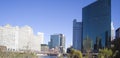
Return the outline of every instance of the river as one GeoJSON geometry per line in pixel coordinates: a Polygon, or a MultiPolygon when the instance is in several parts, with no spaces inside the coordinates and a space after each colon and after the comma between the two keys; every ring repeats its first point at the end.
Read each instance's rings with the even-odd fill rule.
{"type": "MultiPolygon", "coordinates": [[[[40,56],[37,58],[59,58],[56,56],[40,56]]],[[[66,58],[68,57],[63,57],[66,58]]]]}

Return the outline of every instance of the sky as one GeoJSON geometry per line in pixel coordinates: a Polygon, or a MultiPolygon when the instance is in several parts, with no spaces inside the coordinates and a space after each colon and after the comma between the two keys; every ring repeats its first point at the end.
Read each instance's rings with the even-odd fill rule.
{"type": "MultiPolygon", "coordinates": [[[[61,33],[65,35],[66,37],[66,47],[70,47],[68,46],[72,45],[72,29],[73,19],[77,19],[77,21],[82,21],[82,8],[95,1],[97,0],[0,0],[0,26],[5,26],[3,25],[9,24],[13,26],[23,26],[27,25],[32,27],[35,35],[36,34],[38,33],[36,32],[43,32],[44,34],[44,43],[46,43],[47,44],[50,39],[50,35],[58,33],[61,33]]],[[[116,30],[119,26],[120,28],[120,5],[119,7],[120,0],[112,0],[112,20],[115,28],[116,30]]]]}

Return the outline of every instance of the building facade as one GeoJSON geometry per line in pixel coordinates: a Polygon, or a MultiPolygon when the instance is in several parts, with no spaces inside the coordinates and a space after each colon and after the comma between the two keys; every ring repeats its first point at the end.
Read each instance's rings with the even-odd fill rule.
{"type": "Polygon", "coordinates": [[[54,34],[50,36],[50,42],[48,44],[50,49],[55,48],[59,48],[59,49],[61,53],[65,52],[65,36],[62,34],[54,34]]]}
{"type": "Polygon", "coordinates": [[[47,44],[41,44],[41,52],[49,52],[49,48],[47,44]]]}
{"type": "Polygon", "coordinates": [[[65,36],[63,34],[59,34],[60,36],[60,51],[61,53],[65,53],[65,36]]]}
{"type": "Polygon", "coordinates": [[[87,52],[90,51],[91,53],[92,47],[92,40],[87,36],[83,41],[83,50],[84,48],[83,52],[87,52]]]}
{"type": "Polygon", "coordinates": [[[57,34],[53,35],[51,35],[52,48],[59,47],[60,45],[60,36],[57,34]]]}
{"type": "Polygon", "coordinates": [[[40,44],[42,43],[41,40],[43,41],[43,35],[42,35],[38,33],[38,35],[34,35],[33,32],[32,28],[28,26],[20,27],[16,26],[14,27],[8,24],[4,26],[0,26],[0,45],[2,46],[6,46],[7,48],[7,50],[13,51],[17,50],[20,51],[27,50],[36,51],[40,51],[40,44]]]}
{"type": "Polygon", "coordinates": [[[111,22],[111,40],[112,42],[115,38],[115,30],[113,22],[111,22]]]}
{"type": "Polygon", "coordinates": [[[79,50],[81,50],[82,42],[82,22],[77,22],[77,20],[75,18],[73,21],[73,48],[79,50]]]}
{"type": "Polygon", "coordinates": [[[0,26],[0,46],[6,46],[7,48],[7,50],[16,50],[18,47],[18,37],[19,39],[18,35],[19,31],[17,30],[19,30],[18,26],[14,27],[12,27],[8,24],[4,26],[0,26]]]}
{"type": "Polygon", "coordinates": [[[119,27],[116,31],[116,39],[120,38],[120,29],[119,27]]]}
{"type": "Polygon", "coordinates": [[[98,37],[100,38],[102,47],[110,47],[111,35],[111,0],[98,0],[94,2],[93,3],[88,5],[82,9],[82,14],[83,28],[83,39],[82,37],[83,41],[87,36],[90,37],[93,43],[92,46],[92,48],[94,48],[94,44],[95,44],[98,37]]]}

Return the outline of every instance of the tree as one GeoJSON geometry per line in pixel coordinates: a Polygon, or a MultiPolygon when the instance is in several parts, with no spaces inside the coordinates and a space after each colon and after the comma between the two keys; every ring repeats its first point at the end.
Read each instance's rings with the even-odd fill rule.
{"type": "Polygon", "coordinates": [[[100,49],[99,51],[98,58],[110,58],[112,55],[112,50],[107,48],[103,48],[105,49],[100,49]]]}
{"type": "Polygon", "coordinates": [[[81,51],[76,50],[72,48],[70,48],[66,50],[69,51],[68,56],[68,58],[82,58],[82,54],[81,51]]]}
{"type": "Polygon", "coordinates": [[[76,50],[75,49],[73,58],[82,58],[82,53],[80,51],[76,50]]]}
{"type": "Polygon", "coordinates": [[[116,58],[120,58],[120,38],[117,38],[113,40],[112,42],[113,48],[112,46],[113,53],[113,57],[116,58]]]}

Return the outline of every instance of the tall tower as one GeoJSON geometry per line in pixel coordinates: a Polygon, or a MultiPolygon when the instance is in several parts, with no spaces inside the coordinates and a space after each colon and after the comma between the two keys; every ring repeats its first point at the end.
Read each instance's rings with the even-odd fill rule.
{"type": "Polygon", "coordinates": [[[61,53],[65,53],[65,36],[63,34],[59,34],[60,36],[60,49],[61,53]]]}
{"type": "Polygon", "coordinates": [[[111,23],[111,41],[115,39],[115,29],[112,21],[111,23]]]}
{"type": "Polygon", "coordinates": [[[111,36],[111,0],[98,0],[93,3],[88,5],[82,9],[82,14],[83,28],[83,41],[87,36],[91,38],[93,43],[92,45],[94,48],[95,41],[96,43],[96,39],[97,37],[101,38],[102,47],[110,47],[110,43],[111,39],[110,40],[111,36]]]}
{"type": "Polygon", "coordinates": [[[120,38],[120,26],[116,31],[116,39],[120,38]]]}
{"type": "Polygon", "coordinates": [[[79,50],[81,50],[81,45],[82,41],[81,37],[82,39],[82,22],[77,22],[77,20],[75,18],[73,21],[73,48],[79,50]]]}

